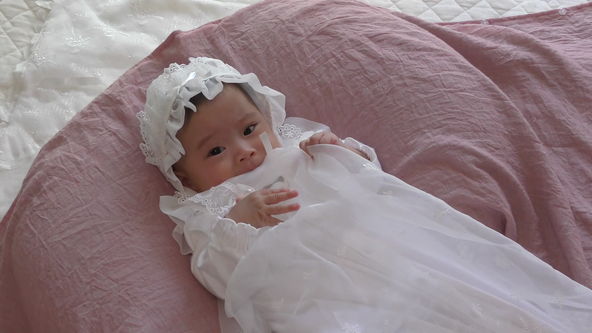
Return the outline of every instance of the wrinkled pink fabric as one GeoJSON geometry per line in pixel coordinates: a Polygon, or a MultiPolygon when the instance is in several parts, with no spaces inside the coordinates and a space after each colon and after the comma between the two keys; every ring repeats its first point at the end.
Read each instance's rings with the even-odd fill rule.
{"type": "Polygon", "coordinates": [[[352,136],[376,148],[386,171],[423,190],[440,197],[459,210],[514,239],[548,263],[584,285],[592,286],[592,47],[592,4],[539,14],[482,23],[434,24],[348,0],[326,1],[265,1],[193,31],[173,33],[156,51],[126,73],[78,115],[42,149],[25,180],[21,191],[0,225],[0,332],[218,332],[216,302],[191,275],[188,258],[181,256],[170,234],[174,224],[158,210],[158,196],[173,191],[156,169],[144,163],[138,145],[140,141],[135,114],[142,109],[148,84],[171,62],[185,63],[188,56],[207,56],[220,58],[243,72],[257,72],[262,82],[286,94],[288,114],[326,123],[340,136],[352,136]]]}

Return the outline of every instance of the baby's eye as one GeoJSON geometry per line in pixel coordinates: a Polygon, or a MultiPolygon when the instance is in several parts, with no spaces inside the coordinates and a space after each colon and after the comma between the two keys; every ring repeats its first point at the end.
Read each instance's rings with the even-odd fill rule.
{"type": "Polygon", "coordinates": [[[255,128],[256,128],[257,124],[253,124],[251,125],[250,125],[244,130],[243,135],[247,136],[248,135],[249,135],[254,132],[255,128]]]}
{"type": "Polygon", "coordinates": [[[208,156],[214,156],[219,154],[223,152],[226,149],[223,147],[215,147],[208,152],[208,156]]]}

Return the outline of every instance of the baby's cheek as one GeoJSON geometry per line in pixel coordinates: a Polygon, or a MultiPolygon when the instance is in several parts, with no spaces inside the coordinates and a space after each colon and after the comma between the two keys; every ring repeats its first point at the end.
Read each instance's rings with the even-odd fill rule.
{"type": "Polygon", "coordinates": [[[218,171],[216,174],[216,179],[221,183],[229,179],[238,175],[239,175],[239,166],[237,165],[229,158],[219,164],[217,169],[218,171]]]}

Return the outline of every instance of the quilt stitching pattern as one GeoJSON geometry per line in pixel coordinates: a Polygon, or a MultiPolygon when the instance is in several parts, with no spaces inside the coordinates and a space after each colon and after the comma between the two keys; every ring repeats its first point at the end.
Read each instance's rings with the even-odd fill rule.
{"type": "Polygon", "coordinates": [[[21,0],[1,0],[0,7],[0,101],[0,124],[8,120],[7,112],[5,104],[12,88],[11,78],[14,70],[17,65],[28,57],[31,41],[35,35],[40,30],[49,11],[51,2],[47,1],[21,0]]]}
{"type": "Polygon", "coordinates": [[[362,0],[367,3],[376,5],[393,10],[416,16],[425,20],[435,22],[448,22],[470,20],[484,20],[492,18],[521,15],[550,10],[559,9],[580,4],[590,0],[504,0],[500,1],[492,0],[425,0],[421,2],[414,0],[362,0]]]}

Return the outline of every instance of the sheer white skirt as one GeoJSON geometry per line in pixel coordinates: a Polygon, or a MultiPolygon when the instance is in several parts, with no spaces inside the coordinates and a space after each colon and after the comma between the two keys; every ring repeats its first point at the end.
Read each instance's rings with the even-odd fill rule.
{"type": "Polygon", "coordinates": [[[301,210],[283,217],[284,222],[264,232],[238,264],[228,282],[225,301],[226,315],[236,318],[244,333],[281,332],[583,332],[592,327],[592,291],[563,275],[509,239],[450,207],[446,203],[375,168],[364,159],[338,146],[319,145],[311,147],[312,159],[297,148],[282,148],[271,151],[263,165],[255,171],[230,180],[260,188],[267,186],[285,186],[298,190],[301,210]]]}

